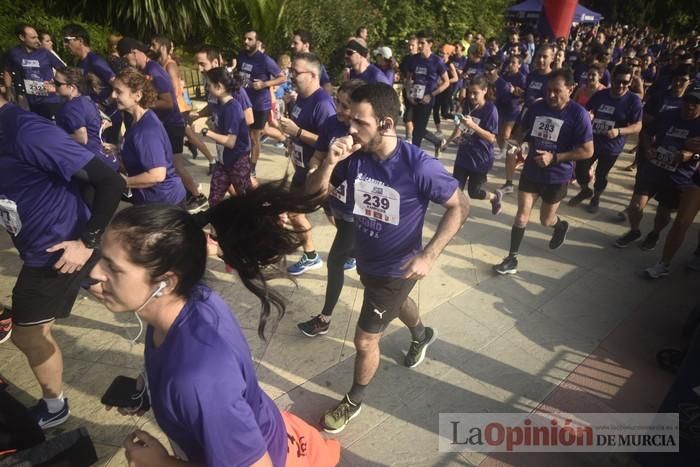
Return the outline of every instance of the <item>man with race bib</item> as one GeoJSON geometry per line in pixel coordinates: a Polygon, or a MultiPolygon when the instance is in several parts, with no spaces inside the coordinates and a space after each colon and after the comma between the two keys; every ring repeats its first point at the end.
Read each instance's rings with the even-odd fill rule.
{"type": "Polygon", "coordinates": [[[574,85],[572,71],[565,69],[560,69],[551,72],[546,83],[545,98],[536,102],[525,112],[522,122],[515,128],[515,144],[520,145],[527,140],[529,147],[529,154],[525,162],[518,189],[518,208],[511,231],[509,255],[499,264],[493,267],[495,272],[502,275],[516,273],[518,263],[517,256],[532,209],[538,198],[543,198],[540,210],[540,221],[544,226],[553,228],[553,233],[549,245],[549,249],[556,249],[564,242],[569,224],[556,215],[560,202],[565,196],[574,168],[574,162],[590,158],[593,154],[593,136],[590,116],[583,107],[569,99],[574,85]]]}
{"type": "Polygon", "coordinates": [[[360,413],[364,392],[378,368],[380,359],[379,343],[388,324],[397,317],[410,329],[412,342],[403,364],[412,369],[423,361],[427,348],[438,336],[434,329],[423,325],[416,303],[408,296],[418,280],[426,276],[441,252],[466,220],[469,208],[468,198],[458,189],[457,181],[449,175],[441,164],[416,147],[397,138],[395,127],[401,112],[397,94],[386,83],[365,84],[351,94],[350,136],[336,139],[330,146],[328,155],[316,171],[309,175],[307,192],[328,191],[330,185],[337,187],[346,182],[348,195],[352,197],[356,242],[357,267],[364,290],[364,298],[354,340],[357,351],[353,386],[339,404],[324,415],[322,422],[325,431],[335,433],[342,431],[350,420],[360,413]],[[431,241],[423,249],[421,240],[425,215],[430,201],[442,205],[446,210],[431,241]],[[345,167],[338,165],[345,160],[349,160],[345,167]]]}

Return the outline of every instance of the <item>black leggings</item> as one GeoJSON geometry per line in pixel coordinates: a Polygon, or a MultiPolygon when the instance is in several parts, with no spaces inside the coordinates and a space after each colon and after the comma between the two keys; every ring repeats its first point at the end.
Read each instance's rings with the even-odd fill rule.
{"type": "Polygon", "coordinates": [[[441,143],[441,139],[431,132],[427,130],[427,126],[432,108],[430,105],[420,103],[413,106],[413,121],[414,125],[412,137],[412,144],[420,148],[423,138],[427,139],[436,146],[441,143]]]}
{"type": "Polygon", "coordinates": [[[352,257],[354,244],[354,223],[343,220],[335,217],[335,222],[337,231],[328,256],[327,263],[328,275],[324,306],[321,313],[326,316],[331,316],[336,305],[343,288],[344,282],[344,264],[348,257],[352,257]]]}
{"type": "Polygon", "coordinates": [[[483,189],[483,185],[487,182],[487,173],[482,173],[472,172],[455,165],[453,171],[453,176],[458,182],[460,190],[464,190],[466,184],[469,196],[473,199],[477,199],[482,200],[487,198],[487,192],[483,189]]]}
{"type": "Polygon", "coordinates": [[[451,90],[448,88],[437,96],[436,96],[433,108],[433,120],[436,126],[441,123],[441,118],[447,120],[452,118],[450,111],[452,96],[451,90]]]}
{"type": "Polygon", "coordinates": [[[595,172],[594,190],[596,194],[601,194],[606,189],[608,182],[607,176],[617,160],[617,157],[606,156],[600,157],[596,153],[589,159],[576,161],[575,171],[576,181],[582,188],[590,183],[590,169],[592,165],[596,160],[598,161],[595,172]]]}

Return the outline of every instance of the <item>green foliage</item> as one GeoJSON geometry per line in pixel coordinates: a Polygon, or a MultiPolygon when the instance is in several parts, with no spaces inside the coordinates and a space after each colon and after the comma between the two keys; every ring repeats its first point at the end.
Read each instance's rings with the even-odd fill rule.
{"type": "Polygon", "coordinates": [[[98,24],[87,22],[79,18],[48,14],[45,10],[38,7],[34,7],[30,9],[15,9],[6,5],[14,2],[0,1],[0,50],[6,50],[17,45],[18,40],[14,33],[15,26],[20,23],[27,23],[34,26],[38,31],[45,30],[51,35],[54,41],[54,50],[65,59],[69,57],[67,51],[63,50],[60,34],[62,27],[70,23],[78,23],[84,26],[90,35],[92,48],[99,53],[106,54],[107,40],[111,32],[110,28],[98,24]]]}

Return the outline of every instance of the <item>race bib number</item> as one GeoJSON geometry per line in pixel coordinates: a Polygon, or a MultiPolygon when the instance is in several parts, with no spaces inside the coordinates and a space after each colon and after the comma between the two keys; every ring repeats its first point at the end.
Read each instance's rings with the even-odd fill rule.
{"type": "MultiPolygon", "coordinates": [[[[474,133],[474,129],[461,126],[463,129],[462,131],[467,135],[473,135],[474,133]]],[[[477,125],[480,125],[480,119],[476,117],[471,117],[470,115],[471,120],[477,125]]]]}
{"type": "Polygon", "coordinates": [[[247,72],[241,71],[239,74],[242,84],[243,87],[247,88],[250,86],[251,80],[251,74],[247,72]]]}
{"type": "Polygon", "coordinates": [[[559,137],[560,132],[564,122],[563,120],[545,116],[536,116],[533,127],[531,132],[531,136],[550,142],[556,143],[559,137]]]}
{"type": "Polygon", "coordinates": [[[358,215],[394,225],[399,225],[400,217],[400,195],[397,191],[390,187],[380,185],[376,182],[363,180],[356,180],[354,188],[354,197],[355,201],[353,213],[358,215]]]}
{"type": "Polygon", "coordinates": [[[607,120],[595,118],[592,122],[593,130],[594,134],[606,134],[615,127],[615,122],[611,120],[607,120]]]}
{"type": "Polygon", "coordinates": [[[347,199],[347,181],[343,181],[343,183],[334,189],[330,191],[330,195],[338,200],[343,203],[346,203],[347,199]]]}
{"type": "Polygon", "coordinates": [[[294,165],[302,168],[305,167],[303,157],[303,149],[301,145],[293,142],[292,146],[291,157],[294,165]]]}
{"type": "Polygon", "coordinates": [[[656,151],[655,156],[649,161],[653,164],[663,169],[671,172],[675,172],[679,164],[677,157],[675,152],[666,149],[662,147],[658,147],[656,151]]]}
{"type": "Polygon", "coordinates": [[[301,107],[297,105],[295,105],[291,113],[292,118],[297,119],[298,119],[301,113],[301,107]]]}
{"type": "Polygon", "coordinates": [[[422,84],[414,84],[412,87],[411,93],[413,98],[416,99],[423,99],[423,98],[425,94],[426,86],[422,84]]]}
{"type": "Polygon", "coordinates": [[[47,96],[48,92],[43,81],[28,80],[24,80],[25,91],[27,95],[42,96],[47,96]]]}
{"type": "Polygon", "coordinates": [[[538,81],[532,81],[529,86],[529,89],[539,91],[542,89],[543,83],[538,81]]]}
{"type": "Polygon", "coordinates": [[[16,204],[14,201],[7,199],[0,199],[0,224],[11,236],[16,236],[20,233],[22,226],[16,204]]]}

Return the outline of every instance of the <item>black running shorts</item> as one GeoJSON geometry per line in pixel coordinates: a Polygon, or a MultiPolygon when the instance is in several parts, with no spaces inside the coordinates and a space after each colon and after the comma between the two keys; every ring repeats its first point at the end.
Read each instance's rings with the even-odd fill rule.
{"type": "Polygon", "coordinates": [[[550,184],[534,182],[527,179],[521,175],[519,182],[518,190],[523,192],[537,194],[542,198],[543,202],[552,205],[556,204],[566,197],[568,187],[568,183],[558,184],[550,184]]]}
{"type": "Polygon", "coordinates": [[[375,276],[360,272],[360,278],[364,288],[364,296],[358,324],[363,331],[374,334],[381,333],[386,329],[390,322],[399,316],[400,308],[417,282],[415,279],[407,279],[375,276]]]}
{"type": "Polygon", "coordinates": [[[265,126],[268,121],[270,115],[271,109],[265,110],[253,110],[254,121],[250,128],[254,130],[262,130],[265,126]]]}

